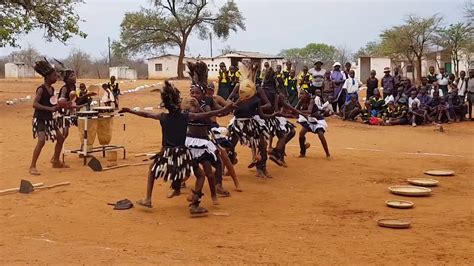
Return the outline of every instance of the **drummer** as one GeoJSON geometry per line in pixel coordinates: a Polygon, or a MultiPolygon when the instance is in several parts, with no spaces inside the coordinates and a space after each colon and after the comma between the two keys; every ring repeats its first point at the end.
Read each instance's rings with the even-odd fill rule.
{"type": "Polygon", "coordinates": [[[112,92],[114,96],[115,100],[115,106],[118,110],[119,106],[119,97],[121,93],[119,88],[119,84],[120,83],[116,82],[116,78],[115,76],[111,76],[110,81],[107,85],[108,85],[108,87],[112,92]]]}
{"type": "Polygon", "coordinates": [[[104,93],[101,100],[104,104],[106,106],[112,106],[112,103],[114,103],[116,108],[117,108],[117,104],[115,104],[115,98],[112,91],[109,88],[107,83],[103,83],[105,84],[102,84],[102,88],[104,91],[104,93]]]}
{"type": "Polygon", "coordinates": [[[91,106],[92,100],[91,95],[96,93],[89,93],[85,84],[80,82],[79,91],[77,91],[76,104],[78,110],[85,106],[87,111],[89,111],[91,106]]]}

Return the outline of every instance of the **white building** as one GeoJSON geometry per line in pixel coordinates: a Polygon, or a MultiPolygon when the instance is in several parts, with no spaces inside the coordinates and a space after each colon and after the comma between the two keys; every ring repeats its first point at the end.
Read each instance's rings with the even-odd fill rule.
{"type": "MultiPolygon", "coordinates": [[[[178,62],[178,56],[176,55],[167,54],[161,56],[149,58],[147,59],[148,69],[148,79],[168,79],[175,78],[179,75],[177,74],[178,62]]],[[[196,61],[192,58],[186,57],[184,59],[184,64],[189,61],[196,61]]],[[[188,78],[188,69],[185,64],[185,71],[184,75],[188,78]]]]}
{"type": "MultiPolygon", "coordinates": [[[[236,51],[231,53],[225,54],[212,58],[196,58],[184,57],[184,63],[191,61],[195,61],[199,60],[205,62],[208,66],[209,71],[208,74],[209,79],[217,79],[219,68],[219,64],[222,62],[226,64],[227,68],[231,65],[238,66],[238,62],[245,61],[247,60],[259,64],[263,68],[264,63],[268,62],[274,69],[278,64],[283,65],[283,57],[268,55],[256,52],[250,52],[236,51]]],[[[148,75],[149,79],[168,79],[177,77],[178,56],[169,54],[160,56],[147,59],[148,69],[148,75]]],[[[185,77],[188,77],[188,69],[185,65],[185,77]]]]}
{"type": "Polygon", "coordinates": [[[109,73],[110,77],[113,76],[114,76],[118,79],[122,79],[135,80],[137,79],[137,73],[135,69],[132,69],[126,66],[119,66],[117,67],[110,67],[109,69],[109,73]]]}
{"type": "Polygon", "coordinates": [[[21,62],[16,62],[12,63],[6,63],[5,66],[5,78],[30,78],[39,77],[40,75],[36,73],[33,67],[21,62]]]}
{"type": "Polygon", "coordinates": [[[380,57],[359,57],[358,60],[357,68],[354,69],[356,73],[355,73],[358,78],[361,82],[365,82],[370,76],[370,72],[375,69],[376,73],[376,77],[380,80],[384,75],[384,68],[387,67],[391,67],[392,69],[392,62],[390,58],[380,57]]]}

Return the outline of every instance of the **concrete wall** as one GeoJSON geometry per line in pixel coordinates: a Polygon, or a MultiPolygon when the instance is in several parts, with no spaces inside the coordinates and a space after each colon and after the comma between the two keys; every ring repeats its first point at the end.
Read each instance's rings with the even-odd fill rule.
{"type": "Polygon", "coordinates": [[[137,73],[135,69],[131,69],[125,66],[121,66],[123,67],[110,67],[109,69],[109,73],[110,77],[113,76],[114,76],[118,79],[122,79],[135,80],[137,79],[137,73]]]}
{"type": "Polygon", "coordinates": [[[6,63],[5,66],[5,78],[32,78],[40,75],[36,75],[36,73],[32,67],[25,64],[19,63],[6,63]]]}
{"type": "Polygon", "coordinates": [[[208,68],[208,79],[211,80],[216,80],[218,79],[219,65],[221,62],[225,63],[225,64],[228,70],[231,63],[231,59],[229,58],[208,58],[206,59],[205,59],[200,60],[204,62],[207,64],[208,68]]]}
{"type": "MultiPolygon", "coordinates": [[[[159,58],[147,59],[148,69],[148,79],[165,79],[176,78],[177,76],[178,60],[178,56],[164,56],[159,58]],[[156,67],[157,64],[161,64],[161,71],[158,71],[156,67]]],[[[184,58],[184,65],[188,61],[195,61],[194,59],[188,58],[184,58]]],[[[185,74],[184,72],[185,77],[188,77],[188,69],[185,65],[185,74]]]]}

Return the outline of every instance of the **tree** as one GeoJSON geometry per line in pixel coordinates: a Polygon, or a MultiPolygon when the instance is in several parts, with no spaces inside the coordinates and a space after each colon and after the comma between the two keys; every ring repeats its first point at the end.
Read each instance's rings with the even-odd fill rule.
{"type": "Polygon", "coordinates": [[[13,62],[21,62],[25,63],[30,66],[33,66],[36,61],[42,56],[40,54],[33,46],[29,45],[27,49],[25,49],[15,52],[11,52],[10,56],[13,62]]]}
{"type": "Polygon", "coordinates": [[[379,52],[380,44],[374,41],[370,41],[372,42],[368,42],[365,46],[360,48],[354,55],[354,57],[355,59],[366,56],[375,56],[379,54],[379,52]]]}
{"type": "Polygon", "coordinates": [[[422,60],[432,44],[438,30],[438,26],[443,19],[438,14],[427,18],[418,17],[411,14],[405,21],[404,25],[394,27],[388,30],[385,30],[381,35],[383,48],[387,55],[392,52],[406,58],[412,66],[414,62],[416,62],[415,66],[416,68],[417,80],[421,81],[422,60]]]}
{"type": "Polygon", "coordinates": [[[344,63],[348,62],[352,61],[353,57],[354,57],[352,51],[345,45],[341,45],[343,46],[338,46],[336,49],[336,61],[340,62],[342,64],[346,64],[344,63]]]}
{"type": "Polygon", "coordinates": [[[10,46],[15,47],[19,46],[17,42],[19,37],[23,34],[27,34],[35,29],[43,29],[46,40],[49,41],[56,39],[63,43],[70,39],[74,34],[84,38],[88,35],[79,30],[78,23],[80,19],[76,12],[76,5],[83,2],[82,0],[43,1],[21,0],[2,0],[0,3],[0,47],[10,46]]]}
{"type": "Polygon", "coordinates": [[[472,0],[467,0],[465,4],[465,18],[466,18],[468,23],[473,24],[474,22],[474,1],[472,0]]]}
{"type": "Polygon", "coordinates": [[[70,66],[75,72],[75,73],[78,78],[83,76],[82,75],[87,71],[85,71],[91,63],[91,60],[90,55],[84,52],[79,49],[73,49],[70,53],[69,57],[66,60],[66,66],[70,66]]]}
{"type": "Polygon", "coordinates": [[[155,0],[153,3],[153,8],[143,8],[138,12],[134,12],[126,13],[121,25],[121,42],[115,42],[113,46],[116,53],[136,54],[158,49],[162,51],[172,47],[179,47],[180,53],[179,53],[177,73],[178,78],[183,78],[184,65],[183,61],[185,54],[186,46],[190,35],[194,32],[198,34],[201,39],[206,39],[211,31],[219,38],[225,39],[229,36],[231,31],[235,32],[239,29],[245,30],[244,19],[237,6],[232,0],[228,1],[221,7],[217,13],[213,13],[209,8],[207,0],[196,0],[192,1],[178,0],[155,0]]]}
{"type": "Polygon", "coordinates": [[[331,64],[336,56],[336,48],[333,46],[321,43],[311,43],[302,48],[295,48],[282,50],[279,55],[295,63],[295,65],[301,64],[310,66],[317,60],[321,61],[325,64],[331,64]]]}
{"type": "MultiPolygon", "coordinates": [[[[408,61],[409,65],[414,65],[415,56],[410,46],[410,42],[411,36],[409,30],[407,26],[403,25],[404,26],[398,26],[388,30],[385,30],[381,35],[381,42],[378,50],[381,55],[388,56],[391,60],[396,61],[408,61]]],[[[415,79],[414,72],[412,72],[412,76],[413,80],[415,79]]]]}
{"type": "Polygon", "coordinates": [[[455,24],[452,24],[448,27],[439,29],[437,36],[435,36],[434,41],[435,44],[445,49],[450,53],[452,60],[454,64],[454,71],[457,76],[459,73],[459,63],[463,54],[467,50],[474,40],[473,33],[474,35],[474,28],[469,24],[460,22],[455,24]]]}

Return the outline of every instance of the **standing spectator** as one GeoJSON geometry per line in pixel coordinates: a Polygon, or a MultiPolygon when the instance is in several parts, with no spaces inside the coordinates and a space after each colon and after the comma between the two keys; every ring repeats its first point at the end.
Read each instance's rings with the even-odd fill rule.
{"type": "Polygon", "coordinates": [[[460,76],[456,81],[455,83],[458,90],[458,95],[461,96],[463,102],[465,102],[465,98],[467,86],[467,82],[466,73],[465,71],[460,71],[460,76]]]}
{"type": "Polygon", "coordinates": [[[454,90],[453,89],[457,88],[456,83],[456,78],[454,74],[452,73],[451,72],[448,76],[448,93],[450,93],[454,90]]]}
{"type": "Polygon", "coordinates": [[[447,96],[448,94],[448,88],[449,80],[445,72],[445,68],[441,68],[439,69],[440,73],[436,76],[437,78],[437,80],[438,88],[442,91],[443,95],[441,96],[447,96]]]}
{"type": "Polygon", "coordinates": [[[232,89],[230,86],[231,81],[229,75],[229,73],[224,62],[221,62],[219,65],[220,69],[218,75],[218,92],[217,94],[226,100],[227,100],[228,96],[229,96],[232,89]]]}
{"type": "MultiPolygon", "coordinates": [[[[429,72],[426,78],[427,78],[427,80],[428,84],[432,87],[433,86],[436,81],[437,83],[437,75],[435,73],[435,68],[434,66],[430,66],[429,68],[429,72]]],[[[431,91],[430,92],[431,94],[431,91]]]]}
{"type": "Polygon", "coordinates": [[[385,97],[388,91],[392,92],[395,87],[395,82],[394,78],[390,73],[390,69],[389,67],[385,67],[384,70],[385,75],[383,77],[381,81],[381,84],[383,88],[383,93],[382,98],[386,98],[385,97]]]}
{"type": "Polygon", "coordinates": [[[296,74],[294,69],[290,70],[289,75],[287,79],[286,78],[284,82],[287,92],[288,102],[294,107],[297,105],[298,101],[298,96],[297,81],[296,74]]]}
{"type": "Polygon", "coordinates": [[[333,66],[333,71],[331,71],[330,78],[334,88],[333,106],[333,110],[336,112],[340,112],[345,102],[346,94],[342,87],[345,81],[344,74],[344,72],[340,70],[341,66],[340,62],[335,62],[333,66]]]}
{"type": "Polygon", "coordinates": [[[268,62],[265,62],[264,65],[264,69],[260,71],[260,73],[261,74],[257,75],[257,80],[256,85],[262,85],[262,83],[265,77],[266,73],[270,68],[270,66],[268,62]]]}
{"type": "Polygon", "coordinates": [[[402,75],[399,69],[399,67],[395,67],[394,70],[394,89],[392,90],[392,94],[394,97],[397,96],[397,89],[400,84],[402,79],[402,75]]]}
{"type": "Polygon", "coordinates": [[[331,80],[331,71],[326,71],[325,75],[324,76],[323,96],[324,99],[329,99],[329,97],[333,98],[334,96],[334,85],[331,80]]]}
{"type": "Polygon", "coordinates": [[[351,64],[350,62],[346,62],[345,64],[345,68],[343,72],[344,74],[344,78],[347,79],[349,78],[351,68],[351,64]]]}
{"type": "Polygon", "coordinates": [[[117,110],[119,107],[119,97],[121,94],[121,92],[119,88],[119,84],[120,83],[116,82],[116,78],[115,76],[111,76],[110,81],[107,85],[108,85],[108,88],[112,91],[115,101],[115,106],[117,110]]]}
{"type": "Polygon", "coordinates": [[[467,82],[466,88],[467,94],[468,106],[469,118],[472,122],[472,111],[473,113],[472,107],[474,103],[474,69],[470,69],[469,72],[469,79],[465,82],[467,82]]]}
{"type": "Polygon", "coordinates": [[[285,84],[285,80],[284,76],[282,72],[282,67],[281,65],[277,65],[275,75],[276,83],[276,87],[278,92],[283,94],[286,98],[287,96],[285,84]]]}
{"type": "Polygon", "coordinates": [[[343,87],[347,92],[347,93],[345,101],[346,102],[350,101],[354,96],[358,101],[358,93],[359,89],[362,84],[356,77],[355,79],[355,72],[354,70],[350,70],[349,73],[349,78],[345,80],[343,87]]]}
{"type": "Polygon", "coordinates": [[[304,90],[310,93],[311,96],[314,96],[314,93],[311,93],[309,90],[310,85],[312,77],[311,76],[309,72],[308,74],[308,67],[306,66],[304,66],[302,72],[299,74],[298,79],[298,83],[300,88],[300,92],[302,90],[304,90]]]}
{"type": "Polygon", "coordinates": [[[230,85],[230,89],[233,90],[233,89],[237,83],[239,83],[240,78],[241,74],[237,67],[236,67],[232,65],[229,68],[229,73],[230,85]]]}
{"type": "Polygon", "coordinates": [[[285,79],[286,79],[290,76],[290,72],[292,68],[292,64],[291,61],[288,60],[285,64],[285,68],[282,73],[283,73],[284,80],[285,79]]]}
{"type": "Polygon", "coordinates": [[[376,71],[374,70],[372,70],[369,77],[366,82],[367,90],[366,100],[371,99],[369,98],[373,96],[373,91],[378,88],[378,80],[376,77],[376,71]]]}
{"type": "Polygon", "coordinates": [[[314,67],[308,70],[309,73],[312,77],[310,89],[310,93],[313,94],[315,93],[316,89],[320,89],[321,90],[323,89],[324,77],[326,70],[322,69],[323,62],[318,60],[314,63],[314,67]]]}
{"type": "Polygon", "coordinates": [[[466,107],[458,94],[458,89],[455,87],[449,95],[448,100],[450,116],[453,118],[454,122],[459,121],[459,122],[464,121],[465,117],[465,111],[466,107]]]}

